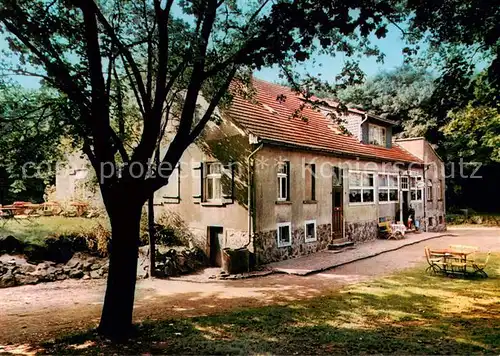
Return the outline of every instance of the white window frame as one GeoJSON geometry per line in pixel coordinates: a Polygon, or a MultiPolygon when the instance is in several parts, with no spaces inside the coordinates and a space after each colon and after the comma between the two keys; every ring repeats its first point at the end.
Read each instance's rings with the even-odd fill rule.
{"type": "Polygon", "coordinates": [[[409,176],[404,175],[406,176],[400,176],[400,190],[403,191],[409,191],[410,183],[409,176]]]}
{"type": "Polygon", "coordinates": [[[423,178],[420,174],[415,176],[410,176],[409,181],[410,201],[417,202],[422,202],[424,198],[424,190],[425,186],[422,188],[418,188],[418,182],[421,181],[423,182],[423,178]],[[416,180],[415,181],[415,185],[416,186],[412,187],[412,179],[416,180]],[[415,194],[416,199],[412,199],[412,192],[416,193],[415,194]],[[418,192],[420,189],[420,199],[418,199],[418,192]]]}
{"type": "Polygon", "coordinates": [[[368,133],[368,140],[369,144],[385,147],[386,147],[387,143],[387,130],[385,127],[378,125],[373,124],[369,124],[368,127],[369,132],[368,133]]]}
{"type": "Polygon", "coordinates": [[[278,247],[287,247],[292,245],[292,233],[291,222],[286,222],[284,223],[278,223],[277,226],[277,243],[278,247]],[[285,227],[286,225],[289,229],[289,242],[287,243],[281,243],[280,234],[280,227],[285,227]]]}
{"type": "Polygon", "coordinates": [[[223,194],[222,189],[222,173],[223,167],[220,162],[206,162],[205,167],[206,165],[206,171],[207,173],[205,179],[205,202],[217,202],[222,201],[223,194]],[[209,166],[213,165],[219,165],[220,169],[218,173],[209,173],[209,166]],[[209,198],[208,181],[212,179],[212,198],[209,198]],[[219,187],[219,197],[215,197],[217,189],[216,188],[216,182],[219,187]]]}
{"type": "Polygon", "coordinates": [[[376,177],[376,173],[375,172],[367,171],[349,171],[349,188],[348,192],[349,196],[349,205],[371,205],[376,203],[375,195],[376,191],[375,187],[376,185],[375,181],[376,177]],[[366,186],[368,187],[363,186],[363,176],[361,179],[361,185],[357,186],[351,186],[351,174],[361,174],[362,176],[365,174],[369,174],[373,175],[373,186],[366,186]],[[352,190],[361,190],[361,202],[351,202],[350,199],[350,191],[352,190]],[[373,201],[369,202],[365,202],[363,196],[363,191],[365,190],[372,190],[373,196],[373,201]]]}
{"type": "Polygon", "coordinates": [[[288,188],[288,178],[289,172],[287,172],[287,168],[288,166],[286,162],[287,161],[283,161],[278,163],[277,168],[278,189],[278,193],[277,200],[280,201],[287,201],[289,197],[287,196],[289,195],[288,188]],[[284,183],[285,187],[286,196],[282,196],[283,189],[283,185],[284,183]],[[284,172],[280,172],[280,167],[284,167],[284,172]]]}
{"type": "Polygon", "coordinates": [[[304,223],[304,230],[305,242],[313,242],[317,241],[317,227],[316,220],[306,220],[304,223]],[[314,234],[313,238],[308,239],[307,234],[307,225],[309,225],[312,224],[314,225],[314,234]]]}
{"type": "Polygon", "coordinates": [[[379,204],[385,204],[396,203],[399,201],[400,191],[400,178],[398,173],[378,173],[377,178],[377,186],[378,186],[377,193],[377,197],[379,204]],[[380,176],[386,176],[388,184],[387,186],[382,186],[378,185],[380,181],[380,176]],[[390,186],[389,181],[389,176],[396,176],[397,178],[396,186],[390,186]],[[380,190],[383,190],[387,191],[387,200],[380,200],[380,190]],[[397,190],[397,199],[395,200],[390,200],[390,191],[392,190],[397,190]]]}

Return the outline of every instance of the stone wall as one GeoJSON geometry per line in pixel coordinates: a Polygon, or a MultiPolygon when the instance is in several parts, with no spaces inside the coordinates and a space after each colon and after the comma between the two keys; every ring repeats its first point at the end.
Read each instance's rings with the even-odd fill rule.
{"type": "Polygon", "coordinates": [[[349,240],[358,243],[376,239],[378,235],[378,225],[377,221],[362,221],[358,222],[345,222],[345,237],[349,240]]]}
{"type": "Polygon", "coordinates": [[[283,247],[278,247],[277,242],[277,231],[274,230],[256,233],[254,237],[254,244],[256,259],[258,264],[268,263],[298,257],[319,251],[325,249],[331,240],[331,225],[329,224],[317,225],[317,241],[309,242],[305,242],[305,238],[304,227],[299,228],[292,231],[292,242],[291,246],[283,247]]]}
{"type": "Polygon", "coordinates": [[[446,231],[447,227],[446,226],[446,221],[445,216],[437,214],[433,214],[433,215],[427,217],[426,221],[427,227],[427,231],[430,232],[441,232],[446,231]],[[432,217],[432,225],[430,224],[430,220],[432,217]]]}

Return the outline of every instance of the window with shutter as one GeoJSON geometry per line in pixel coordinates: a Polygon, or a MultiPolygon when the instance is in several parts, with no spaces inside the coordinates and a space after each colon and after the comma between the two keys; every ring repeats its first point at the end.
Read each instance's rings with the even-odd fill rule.
{"type": "Polygon", "coordinates": [[[204,176],[204,190],[203,201],[210,202],[217,202],[222,200],[222,167],[221,163],[217,162],[211,162],[205,164],[206,169],[206,173],[204,176]]]}
{"type": "Polygon", "coordinates": [[[195,203],[199,203],[202,201],[203,193],[204,171],[204,166],[203,161],[199,163],[194,165],[192,169],[192,178],[191,176],[192,188],[191,186],[193,200],[195,203]]]}

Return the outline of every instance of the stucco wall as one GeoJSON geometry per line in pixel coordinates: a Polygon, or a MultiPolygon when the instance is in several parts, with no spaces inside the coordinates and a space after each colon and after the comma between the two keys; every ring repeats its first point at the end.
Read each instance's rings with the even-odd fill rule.
{"type": "Polygon", "coordinates": [[[417,138],[413,139],[407,139],[397,140],[397,144],[401,146],[425,162],[427,168],[425,172],[425,178],[424,201],[416,205],[418,212],[417,217],[420,217],[424,228],[427,228],[428,231],[442,231],[446,230],[445,213],[446,209],[445,202],[445,169],[444,164],[441,159],[436,153],[430,144],[422,138],[417,138]],[[432,185],[432,198],[429,197],[427,187],[430,182],[432,185]],[[438,197],[439,190],[437,186],[441,186],[441,195],[438,197]],[[424,204],[425,206],[425,219],[424,216],[424,204]],[[432,218],[432,225],[429,223],[432,218]]]}
{"type": "MultiPolygon", "coordinates": [[[[180,161],[179,182],[176,176],[166,185],[155,193],[155,203],[157,216],[173,212],[181,217],[189,228],[193,236],[192,244],[204,249],[208,253],[208,227],[215,226],[223,228],[223,237],[221,247],[239,248],[248,244],[248,218],[247,201],[246,164],[244,163],[249,152],[248,138],[231,123],[224,122],[219,125],[212,124],[207,127],[204,133],[203,143],[191,144],[182,156],[180,161]],[[234,191],[235,199],[231,202],[227,201],[223,204],[203,203],[199,197],[201,181],[200,170],[196,169],[201,162],[219,161],[225,163],[235,163],[234,191]],[[180,199],[172,198],[176,196],[180,199]]],[[[252,251],[252,243],[248,247],[252,251]]]]}
{"type": "MultiPolygon", "coordinates": [[[[376,186],[379,172],[394,173],[407,172],[407,166],[390,163],[379,163],[367,161],[344,159],[319,153],[301,151],[287,150],[274,147],[266,147],[258,153],[256,161],[265,163],[264,167],[259,168],[257,163],[255,174],[256,186],[256,230],[261,238],[276,239],[277,223],[291,222],[292,231],[300,231],[303,227],[306,220],[316,220],[317,226],[331,226],[332,220],[332,166],[341,166],[344,170],[343,183],[344,187],[343,202],[343,208],[345,224],[345,237],[356,242],[366,241],[377,237],[379,217],[397,218],[396,213],[399,209],[399,203],[379,203],[377,191],[375,189],[375,201],[371,203],[349,203],[349,171],[362,171],[374,173],[376,186]],[[291,201],[285,203],[277,202],[278,189],[277,178],[277,161],[289,161],[291,169],[290,176],[291,201]],[[312,204],[305,203],[305,163],[315,163],[317,175],[316,182],[316,202],[312,204]]],[[[271,256],[286,258],[297,253],[298,246],[287,253],[288,247],[278,247],[270,241],[263,245],[271,249],[284,250],[285,252],[274,252],[271,256]]],[[[423,202],[413,202],[417,218],[423,217],[423,202]]],[[[422,167],[412,167],[413,174],[423,175],[422,167]]]]}

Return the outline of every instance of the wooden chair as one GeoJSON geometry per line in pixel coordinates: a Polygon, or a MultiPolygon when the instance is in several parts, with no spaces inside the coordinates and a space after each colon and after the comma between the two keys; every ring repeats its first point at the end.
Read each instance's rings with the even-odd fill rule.
{"type": "Polygon", "coordinates": [[[446,270],[446,265],[440,257],[432,257],[431,252],[429,246],[424,248],[427,262],[429,265],[426,270],[427,274],[431,272],[435,274],[439,272],[445,272],[446,270]]]}
{"type": "Polygon", "coordinates": [[[488,277],[487,273],[483,270],[487,267],[490,257],[491,253],[491,251],[488,251],[486,258],[482,263],[476,261],[472,261],[471,260],[470,265],[474,270],[474,272],[472,273],[480,275],[486,278],[488,277]]]}

